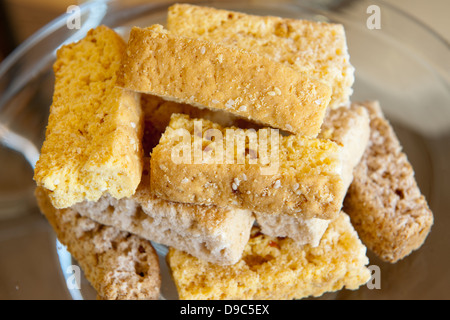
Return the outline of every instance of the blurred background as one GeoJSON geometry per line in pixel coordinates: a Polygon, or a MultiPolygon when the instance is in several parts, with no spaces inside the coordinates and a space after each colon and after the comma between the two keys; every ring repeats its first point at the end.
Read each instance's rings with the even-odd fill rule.
{"type": "MultiPolygon", "coordinates": [[[[0,44],[1,48],[0,61],[6,57],[12,50],[35,32],[52,20],[65,12],[70,5],[76,5],[85,1],[80,0],[0,0],[0,13],[1,33],[0,44]]],[[[450,11],[450,0],[385,0],[384,2],[396,7],[406,12],[432,29],[450,42],[450,20],[447,15],[450,11]]],[[[315,0],[319,2],[324,0],[315,0]]],[[[147,0],[150,2],[155,0],[147,0]]]]}

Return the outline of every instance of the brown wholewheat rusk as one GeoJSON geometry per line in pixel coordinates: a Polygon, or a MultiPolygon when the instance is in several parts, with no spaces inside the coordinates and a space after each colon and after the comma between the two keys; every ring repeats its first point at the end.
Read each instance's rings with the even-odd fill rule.
{"type": "Polygon", "coordinates": [[[366,248],[361,242],[351,224],[349,218],[344,212],[340,212],[336,218],[331,222],[318,247],[314,248],[308,245],[300,247],[289,238],[276,238],[263,235],[255,226],[241,260],[233,266],[218,266],[195,258],[181,251],[171,248],[166,258],[181,300],[276,300],[299,299],[309,297],[318,297],[327,292],[337,291],[342,289],[355,290],[369,281],[370,277],[370,272],[367,266],[369,262],[366,253],[366,248]]]}
{"type": "Polygon", "coordinates": [[[168,201],[225,207],[231,207],[278,215],[289,215],[307,219],[311,218],[332,219],[340,211],[345,193],[342,177],[342,147],[332,141],[321,139],[310,139],[294,135],[284,136],[275,130],[261,129],[256,131],[251,129],[224,128],[210,121],[202,119],[191,119],[188,115],[173,114],[169,125],[159,143],[153,150],[151,157],[151,192],[157,197],[168,201]],[[264,164],[264,145],[267,145],[269,165],[264,164]],[[253,141],[244,146],[246,136],[253,141]],[[267,143],[262,142],[266,133],[267,143]],[[208,137],[208,133],[214,133],[214,137],[208,137]],[[223,150],[222,157],[220,150],[222,146],[223,150]],[[184,137],[180,142],[181,133],[184,137]],[[201,153],[199,159],[198,149],[201,153]]]}
{"type": "Polygon", "coordinates": [[[34,172],[34,179],[38,185],[47,189],[53,205],[57,208],[66,208],[84,200],[95,201],[107,193],[116,198],[132,196],[140,182],[143,164],[141,142],[143,131],[142,113],[139,95],[117,87],[116,81],[122,58],[126,50],[126,44],[118,34],[103,25],[88,32],[87,36],[78,42],[67,45],[58,50],[56,61],[53,67],[55,74],[55,86],[45,139],[34,172]]]}
{"type": "Polygon", "coordinates": [[[239,48],[260,54],[287,65],[297,71],[309,73],[328,84],[332,90],[330,105],[331,109],[349,105],[354,81],[354,68],[351,64],[349,55],[344,27],[340,24],[310,21],[267,16],[259,16],[207,7],[187,4],[176,4],[169,8],[167,27],[169,31],[179,35],[215,42],[239,48]]]}
{"type": "Polygon", "coordinates": [[[415,180],[414,171],[406,156],[402,151],[401,145],[392,127],[386,119],[378,102],[368,102],[364,104],[370,115],[371,134],[369,144],[361,161],[354,171],[354,179],[350,187],[344,203],[345,209],[348,213],[355,228],[366,246],[382,259],[394,264],[422,246],[430,231],[434,221],[433,215],[415,180]]]}
{"type": "Polygon", "coordinates": [[[143,29],[135,27],[131,30],[127,51],[120,74],[120,85],[127,89],[143,93],[152,94],[175,102],[192,104],[197,107],[215,110],[222,110],[252,121],[289,132],[315,138],[319,132],[331,94],[331,88],[305,73],[301,73],[283,64],[261,55],[236,48],[221,45],[216,43],[173,35],[158,25],[143,29]]]}
{"type": "Polygon", "coordinates": [[[104,196],[99,201],[78,203],[71,209],[99,223],[115,227],[139,236],[139,237],[184,251],[202,260],[221,265],[228,265],[236,263],[240,258],[250,235],[251,228],[255,220],[251,211],[228,208],[219,208],[211,206],[201,206],[170,202],[153,197],[150,193],[148,171],[149,160],[145,159],[146,164],[141,183],[133,197],[118,200],[108,196],[104,196]]]}
{"type": "Polygon", "coordinates": [[[36,198],[40,209],[53,228],[59,241],[63,244],[77,261],[84,272],[86,278],[97,292],[98,298],[102,300],[154,300],[159,299],[161,283],[159,260],[156,252],[150,242],[115,228],[102,225],[80,215],[71,209],[56,209],[52,204],[48,196],[48,191],[39,187],[36,190],[36,198]]]}

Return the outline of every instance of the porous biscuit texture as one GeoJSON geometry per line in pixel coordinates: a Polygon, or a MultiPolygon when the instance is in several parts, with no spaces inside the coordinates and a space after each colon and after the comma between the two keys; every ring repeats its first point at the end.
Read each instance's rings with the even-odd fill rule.
{"type": "Polygon", "coordinates": [[[285,214],[305,218],[331,219],[339,213],[345,193],[341,177],[342,165],[341,158],[342,147],[331,141],[319,139],[310,139],[293,135],[284,137],[278,132],[266,129],[256,130],[243,130],[235,128],[223,128],[217,124],[203,119],[191,119],[188,115],[174,114],[169,125],[158,146],[153,149],[150,168],[151,192],[158,198],[176,202],[237,208],[277,215],[285,214]],[[262,151],[267,146],[267,155],[262,151]],[[263,162],[268,159],[268,166],[263,162]]]}
{"type": "Polygon", "coordinates": [[[417,184],[414,171],[392,127],[385,117],[379,103],[375,101],[370,101],[363,104],[370,115],[370,125],[371,129],[369,145],[365,152],[361,161],[354,171],[354,179],[350,187],[344,203],[345,209],[365,245],[383,260],[394,264],[422,246],[426,239],[434,222],[433,215],[424,196],[421,192],[417,184]]]}
{"type": "MultiPolygon", "coordinates": [[[[331,140],[343,146],[343,180],[346,190],[353,179],[353,169],[359,161],[366,148],[369,136],[369,117],[367,111],[361,106],[355,105],[350,108],[344,107],[328,110],[319,137],[331,140]]],[[[223,112],[215,112],[205,109],[199,109],[190,105],[182,104],[164,100],[158,97],[144,94],[142,98],[142,104],[146,120],[147,126],[156,129],[156,133],[147,132],[144,136],[144,140],[154,138],[150,150],[156,146],[170,122],[171,116],[176,113],[188,115],[192,118],[200,118],[210,120],[226,127],[233,126],[241,128],[256,126],[251,123],[243,123],[242,119],[223,112]]],[[[255,212],[255,216],[262,233],[275,237],[289,237],[295,240],[299,245],[310,244],[314,247],[318,245],[330,221],[323,219],[305,219],[293,216],[268,214],[255,212]]]]}
{"type": "Polygon", "coordinates": [[[331,87],[332,91],[330,107],[335,108],[349,105],[354,81],[354,68],[351,64],[344,27],[340,24],[317,22],[276,17],[251,15],[243,13],[186,4],[177,4],[169,8],[168,21],[168,30],[175,34],[219,43],[258,53],[285,64],[300,72],[306,72],[323,81],[331,87]]]}
{"type": "Polygon", "coordinates": [[[230,265],[236,263],[240,258],[247,242],[255,219],[251,211],[228,208],[221,208],[213,206],[202,206],[171,202],[159,199],[151,195],[149,186],[150,182],[148,164],[149,160],[147,158],[141,184],[135,194],[131,197],[118,200],[106,195],[96,202],[83,202],[71,207],[77,212],[99,223],[115,227],[163,245],[170,246],[186,252],[202,260],[221,265],[230,265]]]}
{"type": "Polygon", "coordinates": [[[342,212],[330,224],[319,246],[315,248],[307,245],[300,247],[289,238],[274,238],[262,234],[257,227],[254,228],[241,260],[233,266],[219,266],[202,261],[176,249],[170,248],[167,258],[180,299],[185,300],[277,300],[298,299],[321,296],[325,293],[343,289],[356,290],[370,279],[370,272],[367,267],[368,261],[365,246],[361,243],[346,214],[342,212]]]}
{"type": "Polygon", "coordinates": [[[370,120],[368,111],[363,107],[358,104],[354,103],[349,107],[341,107],[336,109],[328,110],[318,138],[324,139],[328,139],[335,142],[343,147],[343,155],[342,159],[343,167],[343,177],[344,189],[348,189],[353,179],[353,172],[355,168],[360,162],[369,142],[370,132],[370,120]]]}
{"type": "Polygon", "coordinates": [[[126,43],[112,30],[103,25],[88,32],[87,36],[78,42],[64,46],[57,52],[57,58],[54,65],[55,81],[54,93],[44,142],[35,169],[34,179],[38,185],[47,189],[53,205],[57,208],[66,208],[84,200],[95,201],[107,193],[118,199],[132,195],[140,182],[143,164],[141,142],[143,131],[142,113],[139,95],[117,87],[116,81],[122,58],[126,50],[126,43]]]}
{"type": "Polygon", "coordinates": [[[156,95],[168,100],[214,110],[222,110],[253,121],[289,132],[315,138],[319,132],[331,94],[330,87],[308,74],[299,72],[283,64],[261,55],[236,48],[222,45],[213,42],[178,36],[169,33],[160,26],[156,25],[145,29],[135,27],[131,31],[127,51],[120,74],[120,85],[129,90],[156,95]]]}
{"type": "Polygon", "coordinates": [[[88,218],[81,216],[72,209],[56,209],[52,204],[48,196],[48,191],[39,187],[36,190],[36,197],[40,209],[53,228],[59,241],[65,246],[79,264],[83,271],[86,278],[97,292],[98,300],[154,300],[159,299],[161,283],[159,262],[157,254],[150,242],[115,228],[99,224],[88,218]]]}
{"type": "MultiPolygon", "coordinates": [[[[343,164],[342,177],[344,188],[346,191],[353,179],[353,171],[361,159],[366,149],[368,142],[370,133],[369,116],[367,110],[363,107],[355,104],[350,107],[342,107],[328,110],[328,111],[318,138],[329,139],[337,143],[342,146],[342,154],[343,164]]],[[[313,246],[318,245],[330,221],[316,218],[306,219],[285,215],[277,215],[255,212],[256,220],[261,228],[261,232],[267,235],[275,237],[289,237],[294,240],[300,245],[309,244],[313,246]]]]}
{"type": "MultiPolygon", "coordinates": [[[[145,157],[146,156],[150,155],[154,147],[158,144],[160,139],[170,122],[171,115],[177,113],[189,115],[192,118],[200,118],[212,121],[226,127],[231,126],[236,124],[243,125],[244,120],[224,111],[215,111],[207,109],[201,109],[188,104],[182,104],[165,100],[157,96],[146,94],[141,94],[141,104],[144,115],[145,127],[143,141],[145,157]]],[[[255,124],[248,123],[247,126],[255,124]]]]}

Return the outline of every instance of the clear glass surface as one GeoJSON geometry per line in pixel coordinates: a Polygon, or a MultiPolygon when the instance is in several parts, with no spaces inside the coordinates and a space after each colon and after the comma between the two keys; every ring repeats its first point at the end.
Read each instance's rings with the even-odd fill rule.
{"type": "MultiPolygon", "coordinates": [[[[323,295],[322,299],[450,299],[450,274],[448,267],[450,260],[450,215],[450,200],[447,194],[450,190],[450,87],[450,46],[435,33],[400,11],[380,1],[341,1],[337,0],[307,1],[206,1],[197,3],[259,15],[269,15],[341,23],[345,26],[352,63],[357,70],[352,101],[379,100],[387,116],[393,125],[416,172],[417,181],[435,216],[435,224],[425,244],[421,249],[395,265],[384,263],[369,252],[370,264],[379,266],[381,271],[381,290],[371,290],[365,286],[356,291],[343,291],[323,295]],[[370,30],[367,26],[367,8],[374,3],[381,8],[381,29],[370,30]]],[[[82,25],[79,30],[67,28],[68,15],[61,16],[25,42],[0,65],[0,299],[95,299],[95,293],[84,278],[81,290],[68,290],[66,280],[69,275],[66,267],[76,263],[57,241],[52,230],[37,208],[34,196],[33,167],[43,140],[54,83],[52,68],[56,51],[60,46],[83,38],[88,30],[100,24],[109,25],[125,37],[132,26],[144,27],[156,23],[165,24],[167,9],[172,3],[167,1],[158,4],[135,0],[131,1],[89,1],[81,6],[82,25]]],[[[154,244],[159,253],[163,279],[161,299],[178,299],[164,258],[166,247],[154,244]]]]}

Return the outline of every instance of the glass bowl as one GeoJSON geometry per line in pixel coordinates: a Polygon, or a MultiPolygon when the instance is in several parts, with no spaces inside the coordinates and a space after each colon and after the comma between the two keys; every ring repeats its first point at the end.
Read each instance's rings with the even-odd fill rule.
{"type": "MultiPolygon", "coordinates": [[[[450,246],[449,232],[450,224],[450,201],[447,194],[450,189],[450,86],[450,69],[449,44],[435,33],[397,9],[381,1],[345,1],[337,0],[307,1],[192,1],[194,3],[259,15],[267,15],[341,23],[345,26],[351,61],[356,68],[353,101],[379,100],[386,115],[393,125],[415,170],[418,183],[435,215],[435,226],[423,247],[395,265],[384,263],[369,251],[370,265],[379,266],[381,274],[381,290],[364,286],[356,291],[342,291],[326,294],[321,299],[450,299],[450,274],[448,270],[450,246]],[[381,20],[380,28],[370,28],[368,8],[374,3],[380,8],[381,20]]],[[[79,29],[69,29],[67,23],[73,16],[66,14],[53,21],[16,49],[0,66],[0,157],[2,165],[0,171],[0,258],[4,265],[0,270],[8,280],[0,280],[6,290],[0,298],[43,299],[96,299],[95,292],[83,277],[80,290],[67,288],[66,284],[71,273],[66,270],[76,262],[56,238],[37,208],[33,194],[34,186],[32,170],[43,141],[54,82],[52,67],[56,51],[60,46],[83,38],[88,30],[100,24],[109,26],[125,37],[133,25],[143,27],[156,23],[165,24],[167,9],[173,2],[134,1],[89,1],[80,6],[81,24],[79,29]],[[29,270],[34,270],[34,276],[30,276],[29,270]]],[[[154,243],[159,255],[162,274],[161,299],[177,299],[177,294],[165,261],[167,247],[154,243]]]]}

